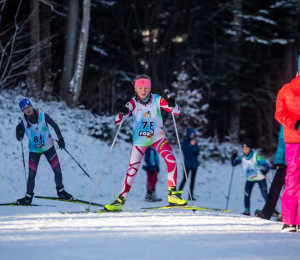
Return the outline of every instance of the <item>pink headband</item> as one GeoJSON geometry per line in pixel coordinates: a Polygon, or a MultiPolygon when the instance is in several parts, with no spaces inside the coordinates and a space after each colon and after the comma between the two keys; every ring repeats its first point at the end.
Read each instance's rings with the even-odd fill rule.
{"type": "Polygon", "coordinates": [[[146,86],[150,88],[151,91],[151,81],[149,79],[145,79],[143,78],[141,79],[137,79],[135,82],[134,88],[136,89],[138,87],[142,86],[146,86]]]}

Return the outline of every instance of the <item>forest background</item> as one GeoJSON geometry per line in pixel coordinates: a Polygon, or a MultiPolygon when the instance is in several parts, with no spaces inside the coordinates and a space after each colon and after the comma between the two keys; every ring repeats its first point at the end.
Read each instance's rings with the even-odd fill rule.
{"type": "MultiPolygon", "coordinates": [[[[171,91],[182,110],[182,115],[177,118],[181,138],[184,138],[186,127],[195,127],[199,136],[211,142],[220,143],[227,141],[237,143],[246,138],[252,138],[256,147],[263,148],[264,152],[272,154],[276,147],[280,124],[274,119],[275,105],[278,90],[296,75],[299,50],[299,22],[300,0],[191,0],[187,1],[173,0],[123,0],[115,1],[93,0],[0,0],[0,91],[13,91],[30,98],[48,100],[64,101],[68,106],[91,110],[96,118],[113,116],[133,95],[134,89],[130,81],[139,74],[147,74],[152,78],[152,92],[165,96],[164,89],[171,91]]],[[[94,131],[94,136],[106,139],[111,137],[108,126],[107,131],[94,131]]],[[[168,132],[172,133],[173,129],[171,117],[167,117],[165,123],[168,132]]]]}

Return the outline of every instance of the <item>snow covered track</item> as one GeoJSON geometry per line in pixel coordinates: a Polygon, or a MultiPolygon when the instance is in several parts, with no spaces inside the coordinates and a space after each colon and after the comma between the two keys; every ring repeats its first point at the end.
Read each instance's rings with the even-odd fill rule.
{"type": "Polygon", "coordinates": [[[0,250],[2,259],[67,259],[242,259],[298,259],[299,253],[300,234],[280,234],[281,223],[250,217],[245,217],[238,214],[183,211],[178,210],[154,212],[103,214],[71,215],[62,215],[52,208],[43,209],[31,208],[5,209],[0,213],[0,250]]]}

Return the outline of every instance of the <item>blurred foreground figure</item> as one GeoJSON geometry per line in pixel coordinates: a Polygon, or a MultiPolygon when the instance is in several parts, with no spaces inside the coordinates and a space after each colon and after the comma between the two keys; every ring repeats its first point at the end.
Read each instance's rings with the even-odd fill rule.
{"type": "Polygon", "coordinates": [[[277,217],[278,220],[281,221],[282,217],[280,213],[276,212],[275,209],[281,190],[285,183],[286,169],[287,169],[285,157],[285,146],[283,134],[284,130],[284,126],[281,126],[279,135],[277,148],[275,156],[274,166],[276,170],[276,172],[270,188],[266,203],[265,204],[262,210],[258,210],[258,208],[255,212],[255,215],[260,218],[270,220],[271,216],[277,217]]]}
{"type": "MultiPolygon", "coordinates": [[[[277,97],[275,117],[278,122],[284,126],[284,140],[286,144],[285,149],[287,168],[285,180],[285,189],[284,189],[281,203],[282,211],[282,221],[284,225],[281,231],[284,232],[296,232],[296,225],[300,226],[300,196],[299,198],[300,189],[300,131],[300,77],[298,72],[297,75],[290,83],[284,85],[280,90],[277,97]]],[[[298,62],[298,71],[300,70],[298,62]]],[[[298,60],[300,59],[300,55],[298,60]]]]}

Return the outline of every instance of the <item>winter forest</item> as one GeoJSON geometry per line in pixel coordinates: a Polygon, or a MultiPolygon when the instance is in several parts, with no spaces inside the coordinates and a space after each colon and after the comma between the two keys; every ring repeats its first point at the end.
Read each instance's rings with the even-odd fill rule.
{"type": "MultiPolygon", "coordinates": [[[[278,90],[295,76],[297,69],[297,61],[299,41],[299,20],[300,0],[255,0],[251,1],[233,0],[192,0],[188,1],[162,0],[129,1],[79,0],[1,0],[0,5],[0,37],[1,41],[0,74],[0,91],[11,90],[40,99],[65,101],[69,107],[78,107],[90,110],[96,115],[115,115],[120,107],[132,97],[134,92],[131,82],[135,76],[143,73],[151,77],[154,92],[163,96],[165,89],[169,89],[184,113],[184,117],[178,119],[179,128],[183,135],[187,126],[194,127],[201,137],[218,142],[228,141],[236,143],[248,137],[253,139],[256,147],[262,148],[265,153],[272,154],[276,148],[279,125],[274,119],[275,103],[278,90]]],[[[166,128],[172,125],[172,121],[165,121],[166,128]]],[[[105,138],[103,134],[97,137],[105,138]]]]}

